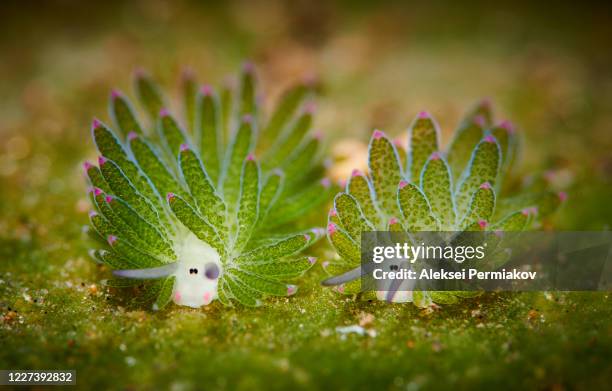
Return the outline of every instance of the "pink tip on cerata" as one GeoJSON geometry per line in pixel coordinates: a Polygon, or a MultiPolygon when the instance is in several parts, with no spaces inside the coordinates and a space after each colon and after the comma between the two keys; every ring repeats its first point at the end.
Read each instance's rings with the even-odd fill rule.
{"type": "Polygon", "coordinates": [[[93,166],[90,162],[86,161],[83,163],[83,167],[86,173],[87,172],[88,172],[90,168],[94,167],[93,166]]]}
{"type": "Polygon", "coordinates": [[[480,185],[480,189],[491,189],[491,186],[489,182],[485,182],[480,185]]]}
{"type": "Polygon", "coordinates": [[[486,228],[488,224],[487,221],[483,220],[479,220],[481,221],[478,221],[478,225],[479,225],[481,229],[485,229],[486,228]]]}
{"type": "Polygon", "coordinates": [[[279,168],[277,168],[273,170],[273,174],[279,176],[283,176],[284,174],[284,172],[279,168]]]}
{"type": "Polygon", "coordinates": [[[337,212],[333,207],[331,210],[330,208],[329,216],[332,217],[333,217],[337,216],[337,212]]]}
{"type": "Polygon", "coordinates": [[[109,235],[107,238],[108,243],[112,246],[117,240],[117,237],[114,235],[109,235]]]}
{"type": "Polygon", "coordinates": [[[110,195],[106,195],[105,197],[105,201],[106,203],[110,203],[112,202],[114,198],[110,195]]]}
{"type": "Polygon", "coordinates": [[[323,178],[320,182],[321,185],[325,188],[329,188],[331,185],[331,180],[328,178],[323,178]]]}
{"type": "Polygon", "coordinates": [[[340,179],[338,182],[339,187],[343,188],[346,187],[347,183],[347,180],[345,179],[340,179]]]}
{"type": "Polygon", "coordinates": [[[333,235],[337,230],[337,228],[335,224],[333,223],[329,223],[327,229],[328,233],[331,235],[333,235]]]}
{"type": "Polygon", "coordinates": [[[105,164],[108,160],[108,159],[103,156],[99,156],[98,161],[99,165],[101,166],[105,164]]]}
{"type": "Polygon", "coordinates": [[[253,73],[255,69],[253,62],[247,61],[245,63],[244,61],[242,68],[245,73],[253,73]]]}
{"type": "Polygon", "coordinates": [[[253,153],[249,153],[246,158],[246,161],[255,161],[255,155],[253,153]]]}
{"type": "Polygon", "coordinates": [[[287,295],[290,296],[296,293],[297,289],[298,288],[294,285],[287,285],[287,295]]]}
{"type": "Polygon", "coordinates": [[[337,287],[337,291],[341,293],[344,293],[345,289],[345,286],[346,285],[342,284],[337,287]]]}
{"type": "Polygon", "coordinates": [[[311,238],[310,235],[306,234],[303,235],[303,236],[306,242],[309,242],[311,238]]]}
{"type": "Polygon", "coordinates": [[[190,66],[187,66],[183,67],[181,72],[181,76],[184,81],[189,80],[191,80],[195,78],[195,71],[190,66]]]}
{"type": "Polygon", "coordinates": [[[474,118],[473,122],[480,127],[484,127],[486,123],[485,118],[481,115],[479,115],[474,118]]]}
{"type": "Polygon", "coordinates": [[[189,145],[185,143],[184,143],[180,145],[180,151],[183,152],[189,150],[189,145]]]}
{"type": "Polygon", "coordinates": [[[504,232],[500,230],[495,230],[494,233],[494,235],[498,237],[498,238],[502,238],[504,234],[504,232]]]}
{"type": "Polygon", "coordinates": [[[399,187],[400,189],[403,188],[408,185],[408,182],[404,180],[401,180],[399,183],[399,187]]]}
{"type": "Polygon", "coordinates": [[[171,201],[175,196],[175,194],[170,192],[168,194],[167,192],[166,199],[167,201],[171,201]]]}
{"type": "Polygon", "coordinates": [[[121,97],[122,95],[122,93],[118,90],[115,89],[111,90],[111,97],[113,100],[121,97]]]}
{"type": "Polygon", "coordinates": [[[503,120],[499,125],[500,128],[504,129],[509,133],[513,133],[515,129],[514,130],[514,125],[509,121],[507,120],[503,120]]]}
{"type": "Polygon", "coordinates": [[[90,218],[92,218],[98,215],[99,214],[95,211],[93,210],[91,211],[90,211],[88,215],[89,215],[90,218]]]}
{"type": "Polygon", "coordinates": [[[384,132],[379,130],[375,130],[372,137],[376,140],[377,140],[385,136],[385,134],[384,132]]]}
{"type": "Polygon", "coordinates": [[[426,111],[422,111],[418,114],[418,118],[421,119],[428,119],[430,118],[430,114],[426,111]]]}
{"type": "Polygon", "coordinates": [[[210,96],[213,94],[213,90],[212,86],[208,85],[209,84],[205,84],[200,87],[200,93],[205,96],[210,96]]]}
{"type": "Polygon", "coordinates": [[[169,116],[170,114],[169,110],[165,108],[161,108],[159,112],[159,116],[163,118],[169,116]]]}
{"type": "Polygon", "coordinates": [[[361,171],[358,169],[354,169],[351,174],[351,177],[355,177],[360,176],[362,175],[361,171]]]}
{"type": "Polygon", "coordinates": [[[483,98],[480,103],[480,107],[481,106],[485,108],[489,108],[489,110],[492,106],[492,101],[491,99],[487,97],[488,98],[483,98]]]}
{"type": "Polygon", "coordinates": [[[392,217],[391,219],[390,217],[389,224],[390,225],[394,225],[398,223],[398,219],[394,217],[392,217]]]}
{"type": "Polygon", "coordinates": [[[101,126],[101,121],[96,118],[95,117],[92,121],[92,129],[95,129],[101,126]]]}
{"type": "Polygon", "coordinates": [[[488,143],[495,143],[496,141],[495,137],[493,135],[489,134],[488,135],[484,137],[483,141],[487,142],[488,143]]]}
{"type": "Polygon", "coordinates": [[[308,102],[304,104],[303,112],[306,114],[313,114],[316,110],[316,104],[313,102],[308,102]]]}
{"type": "Polygon", "coordinates": [[[317,259],[316,257],[308,257],[308,262],[312,265],[316,263],[317,259]]]}
{"type": "Polygon", "coordinates": [[[94,196],[98,196],[102,194],[103,192],[102,190],[96,187],[96,188],[93,189],[93,192],[94,196]]]}
{"type": "Polygon", "coordinates": [[[522,214],[525,216],[529,216],[531,212],[531,209],[530,208],[526,208],[522,210],[521,213],[522,214]]]}
{"type": "Polygon", "coordinates": [[[538,214],[538,208],[536,207],[531,207],[530,209],[530,213],[534,215],[534,216],[538,214]]]}
{"type": "Polygon", "coordinates": [[[562,191],[557,194],[561,202],[565,202],[568,198],[568,194],[565,192],[562,191]]]}
{"type": "Polygon", "coordinates": [[[322,266],[324,269],[328,267],[329,265],[329,261],[324,261],[323,263],[322,261],[322,266]]]}
{"type": "Polygon", "coordinates": [[[137,133],[132,131],[133,132],[129,132],[127,137],[129,141],[132,141],[138,138],[138,134],[137,133]]]}
{"type": "Polygon", "coordinates": [[[147,72],[142,67],[138,67],[134,70],[134,74],[136,78],[141,78],[146,76],[147,72]]]}
{"type": "Polygon", "coordinates": [[[313,134],[312,138],[318,141],[321,141],[323,137],[323,133],[320,131],[315,131],[313,134]]]}
{"type": "Polygon", "coordinates": [[[433,152],[430,156],[430,160],[440,160],[441,157],[439,152],[433,152]]]}
{"type": "Polygon", "coordinates": [[[249,124],[253,122],[253,117],[251,116],[253,115],[247,114],[242,117],[242,122],[245,123],[249,123],[249,124]]]}

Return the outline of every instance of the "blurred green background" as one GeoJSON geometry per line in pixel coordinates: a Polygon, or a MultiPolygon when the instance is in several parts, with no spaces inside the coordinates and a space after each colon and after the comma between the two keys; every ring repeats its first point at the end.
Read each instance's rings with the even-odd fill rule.
{"type": "MultiPolygon", "coordinates": [[[[403,305],[352,302],[317,286],[324,273],[317,265],[294,300],[279,299],[260,309],[225,309],[217,305],[200,310],[173,307],[161,314],[125,307],[120,297],[105,290],[98,282],[109,274],[89,260],[81,227],[86,223],[88,207],[80,163],[95,156],[88,128],[93,116],[107,120],[106,105],[111,87],[131,93],[131,75],[138,66],[149,70],[168,90],[177,93],[182,69],[190,66],[202,81],[220,84],[248,58],[256,63],[264,100],[269,104],[280,90],[296,80],[315,77],[320,83],[316,126],[326,137],[340,177],[352,166],[365,163],[358,147],[367,141],[374,126],[400,138],[418,111],[430,110],[442,127],[446,141],[464,111],[482,96],[492,98],[498,118],[513,120],[524,138],[521,172],[528,177],[536,171],[550,170],[553,185],[567,190],[570,198],[551,224],[559,230],[609,230],[612,218],[612,10],[606,3],[560,4],[501,2],[380,2],[242,1],[213,3],[157,0],[126,2],[3,2],[0,11],[0,368],[76,368],[80,388],[156,389],[311,388],[359,389],[370,385],[389,390],[450,387],[534,387],[546,389],[603,388],[612,381],[612,310],[608,293],[490,294],[466,303],[431,312],[403,305]],[[337,334],[335,327],[361,323],[378,334],[374,337],[337,334]]],[[[320,247],[321,257],[328,256],[326,245],[320,247]]]]}

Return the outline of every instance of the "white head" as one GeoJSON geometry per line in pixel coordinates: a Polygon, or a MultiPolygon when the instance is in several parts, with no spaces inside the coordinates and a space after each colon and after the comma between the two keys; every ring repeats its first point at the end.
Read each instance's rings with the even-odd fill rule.
{"type": "Polygon", "coordinates": [[[172,295],[173,301],[177,304],[197,308],[209,304],[218,297],[217,289],[219,279],[223,273],[220,256],[217,251],[191,233],[189,233],[178,253],[179,259],[177,268],[173,274],[176,278],[172,295]]]}

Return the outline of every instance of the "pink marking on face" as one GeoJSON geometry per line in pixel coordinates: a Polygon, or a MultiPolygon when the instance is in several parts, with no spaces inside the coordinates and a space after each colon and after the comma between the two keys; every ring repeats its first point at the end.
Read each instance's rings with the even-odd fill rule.
{"type": "Polygon", "coordinates": [[[159,112],[159,116],[162,118],[169,116],[170,114],[169,110],[166,108],[161,108],[159,112]]]}
{"type": "Polygon", "coordinates": [[[98,196],[104,192],[100,189],[96,187],[96,188],[93,189],[94,196],[98,196]]]}
{"type": "Polygon", "coordinates": [[[495,137],[489,134],[490,135],[485,136],[483,140],[488,143],[492,143],[496,142],[496,141],[495,137]]]}
{"type": "Polygon", "coordinates": [[[114,235],[109,235],[107,239],[107,240],[109,244],[109,245],[113,246],[116,241],[117,241],[117,237],[114,235]]]}
{"type": "Polygon", "coordinates": [[[373,138],[376,140],[377,140],[385,136],[385,134],[384,132],[379,130],[375,130],[373,134],[373,138]]]}
{"type": "Polygon", "coordinates": [[[96,129],[101,126],[101,121],[100,121],[96,118],[95,117],[92,121],[92,129],[96,129]]]}
{"type": "Polygon", "coordinates": [[[333,235],[337,230],[337,226],[333,223],[329,223],[327,229],[327,230],[330,235],[333,235]]]}
{"type": "Polygon", "coordinates": [[[333,208],[332,208],[329,213],[330,218],[331,217],[333,217],[337,216],[337,211],[333,208]]]}
{"type": "Polygon", "coordinates": [[[137,133],[132,131],[128,133],[128,140],[131,141],[132,141],[138,138],[138,134],[137,133]]]}
{"type": "Polygon", "coordinates": [[[298,288],[294,285],[288,285],[287,288],[287,295],[290,296],[296,293],[297,289],[298,288]]]}
{"type": "Polygon", "coordinates": [[[505,120],[500,123],[499,127],[506,130],[509,133],[513,133],[515,129],[513,124],[510,121],[506,120],[505,120]]]}
{"type": "Polygon", "coordinates": [[[565,202],[568,198],[568,194],[565,192],[562,191],[557,194],[561,202],[565,202]]]}
{"type": "Polygon", "coordinates": [[[180,303],[181,299],[181,295],[179,291],[175,292],[174,297],[174,301],[178,303],[180,303]]]}
{"type": "Polygon", "coordinates": [[[345,289],[345,288],[344,284],[342,284],[337,287],[337,291],[341,293],[344,293],[345,289]]]}
{"type": "Polygon", "coordinates": [[[483,220],[479,220],[481,221],[478,221],[478,225],[479,225],[481,229],[485,229],[486,228],[488,224],[487,221],[483,220]]]}
{"type": "Polygon", "coordinates": [[[169,203],[175,196],[175,194],[170,192],[166,194],[166,199],[169,203]]]}
{"type": "Polygon", "coordinates": [[[180,145],[180,150],[181,152],[188,151],[189,149],[189,145],[185,143],[184,143],[180,145]]]}
{"type": "Polygon", "coordinates": [[[351,177],[355,177],[360,176],[362,175],[361,171],[358,169],[354,169],[351,174],[351,177]]]}
{"type": "Polygon", "coordinates": [[[252,115],[248,114],[247,114],[242,117],[242,122],[245,123],[251,124],[253,122],[253,118],[252,115]]]}
{"type": "Polygon", "coordinates": [[[486,123],[485,118],[481,115],[479,115],[474,118],[474,123],[480,127],[484,127],[486,123]]]}
{"type": "Polygon", "coordinates": [[[311,265],[315,264],[317,260],[317,258],[313,257],[308,257],[308,260],[311,265]]]}
{"type": "Polygon", "coordinates": [[[399,188],[401,189],[407,186],[408,184],[408,182],[404,180],[401,180],[399,183],[399,188]]]}
{"type": "Polygon", "coordinates": [[[108,159],[102,156],[101,155],[98,159],[98,162],[100,166],[104,165],[108,160],[108,159]]]}
{"type": "Polygon", "coordinates": [[[389,224],[390,225],[394,225],[398,223],[398,222],[397,218],[393,217],[391,219],[390,217],[389,224]]]}
{"type": "Polygon", "coordinates": [[[86,173],[90,170],[89,169],[93,167],[93,166],[90,162],[86,161],[83,163],[83,167],[86,173]]]}
{"type": "Polygon", "coordinates": [[[110,195],[106,195],[105,198],[106,203],[111,203],[113,201],[113,197],[110,195]]]}
{"type": "Polygon", "coordinates": [[[422,111],[418,114],[418,118],[421,119],[428,119],[430,118],[430,114],[426,111],[422,111]]]}
{"type": "Polygon", "coordinates": [[[200,93],[204,96],[212,96],[213,92],[213,88],[209,85],[207,84],[200,86],[200,93]]]}
{"type": "Polygon", "coordinates": [[[331,182],[329,178],[323,178],[320,182],[320,183],[323,187],[327,189],[328,188],[331,186],[331,182]]]}
{"type": "Polygon", "coordinates": [[[486,182],[480,185],[480,189],[491,189],[491,184],[488,182],[486,182]]]}
{"type": "Polygon", "coordinates": [[[115,89],[112,89],[111,92],[111,97],[113,100],[121,97],[122,95],[120,91],[115,89]]]}
{"type": "Polygon", "coordinates": [[[440,160],[441,157],[439,152],[433,152],[430,156],[430,160],[440,160]]]}
{"type": "Polygon", "coordinates": [[[255,157],[253,153],[249,153],[246,158],[246,161],[255,161],[255,157]]]}
{"type": "Polygon", "coordinates": [[[211,293],[209,292],[205,292],[203,295],[204,302],[208,304],[209,302],[210,304],[211,298],[211,293]]]}

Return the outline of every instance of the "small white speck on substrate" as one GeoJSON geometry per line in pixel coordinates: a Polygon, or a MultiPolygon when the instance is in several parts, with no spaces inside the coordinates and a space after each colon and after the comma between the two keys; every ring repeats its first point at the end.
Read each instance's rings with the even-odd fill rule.
{"type": "Polygon", "coordinates": [[[121,345],[120,343],[119,349],[124,352],[126,351],[126,345],[122,343],[121,345]]]}
{"type": "Polygon", "coordinates": [[[126,358],[125,356],[125,361],[128,366],[134,366],[136,364],[136,360],[135,358],[131,356],[127,356],[126,358]]]}
{"type": "Polygon", "coordinates": [[[302,314],[306,313],[306,310],[303,308],[301,308],[300,311],[302,314]]]}

